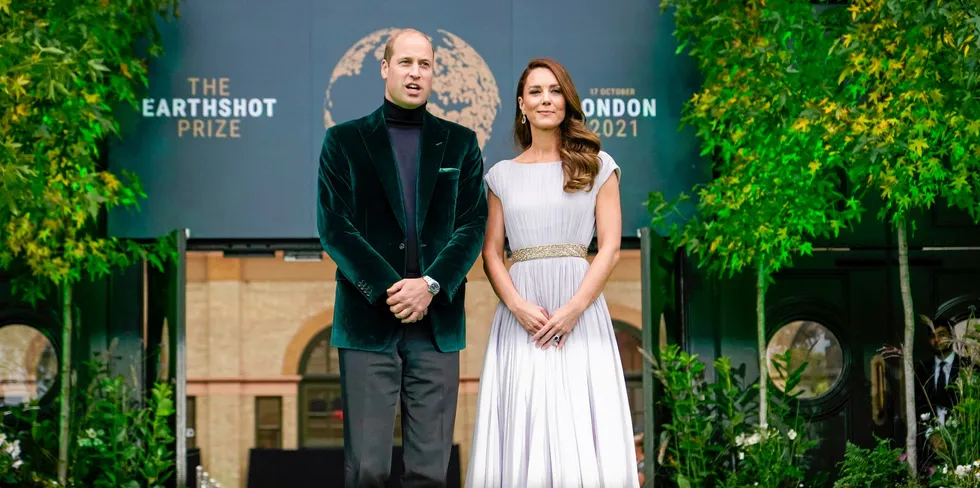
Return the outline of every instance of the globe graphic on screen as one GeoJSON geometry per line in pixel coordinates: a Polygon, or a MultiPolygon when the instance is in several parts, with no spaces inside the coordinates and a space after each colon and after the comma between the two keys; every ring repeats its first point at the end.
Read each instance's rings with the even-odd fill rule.
{"type": "MultiPolygon", "coordinates": [[[[475,131],[481,150],[491,136],[492,126],[500,106],[500,96],[494,76],[484,59],[468,44],[455,34],[439,29],[436,36],[431,36],[434,50],[433,87],[427,106],[429,112],[436,116],[462,125],[475,131]]],[[[385,28],[371,33],[353,44],[342,57],[333,70],[325,94],[323,118],[325,129],[354,116],[359,116],[364,114],[350,114],[345,118],[333,113],[335,100],[346,95],[342,92],[333,90],[338,81],[350,77],[356,79],[367,77],[380,78],[380,63],[383,58],[385,43],[399,28],[385,28]]]]}

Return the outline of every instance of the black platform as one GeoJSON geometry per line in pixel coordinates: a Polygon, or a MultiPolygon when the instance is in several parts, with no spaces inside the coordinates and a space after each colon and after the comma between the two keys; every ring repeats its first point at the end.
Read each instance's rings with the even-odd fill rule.
{"type": "MultiPolygon", "coordinates": [[[[328,488],[344,486],[344,456],[342,447],[335,448],[307,448],[295,450],[269,449],[254,448],[250,450],[247,488],[328,488]]],[[[453,445],[448,470],[448,481],[447,488],[461,488],[461,471],[459,457],[459,445],[453,445]]],[[[400,488],[400,475],[403,471],[402,454],[401,446],[393,449],[392,464],[392,473],[386,488],[400,488]]]]}

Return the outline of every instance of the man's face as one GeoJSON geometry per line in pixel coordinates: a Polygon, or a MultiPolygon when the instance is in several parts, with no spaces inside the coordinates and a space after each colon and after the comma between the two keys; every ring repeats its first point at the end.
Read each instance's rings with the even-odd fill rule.
{"type": "Polygon", "coordinates": [[[930,344],[936,352],[942,355],[948,354],[952,347],[952,337],[949,329],[943,327],[941,328],[936,328],[932,337],[930,340],[930,344]]]}
{"type": "Polygon", "coordinates": [[[385,97],[402,108],[415,108],[425,103],[431,91],[432,79],[433,49],[426,37],[414,32],[400,34],[393,45],[391,59],[382,61],[381,70],[382,77],[385,81],[385,97]]]}

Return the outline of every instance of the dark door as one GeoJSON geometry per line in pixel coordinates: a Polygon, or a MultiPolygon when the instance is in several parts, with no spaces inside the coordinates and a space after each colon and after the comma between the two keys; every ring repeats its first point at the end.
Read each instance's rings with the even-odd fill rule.
{"type": "MultiPolygon", "coordinates": [[[[879,347],[888,343],[897,344],[902,332],[894,328],[890,319],[890,289],[887,285],[892,279],[886,252],[821,251],[777,275],[766,296],[767,331],[766,344],[770,356],[792,349],[795,362],[805,360],[809,363],[802,386],[801,412],[812,422],[812,434],[820,443],[811,460],[814,473],[826,473],[832,480],[844,455],[847,439],[864,446],[872,445],[874,435],[889,437],[894,436],[897,403],[886,394],[895,378],[888,378],[887,365],[878,354],[879,347]]],[[[729,356],[734,367],[745,366],[747,380],[758,378],[754,276],[748,276],[726,280],[713,280],[688,267],[680,279],[684,297],[680,313],[678,337],[708,365],[709,379],[713,374],[709,366],[713,358],[729,356]]],[[[784,382],[776,376],[770,383],[770,391],[778,391],[784,382]]]]}
{"type": "MultiPolygon", "coordinates": [[[[889,395],[899,383],[889,372],[889,365],[878,352],[885,343],[897,344],[902,333],[889,318],[890,293],[887,284],[893,279],[883,252],[824,251],[779,275],[767,295],[768,351],[772,356],[792,349],[794,366],[808,362],[799,391],[801,412],[811,420],[811,434],[820,443],[812,458],[812,470],[816,473],[826,473],[832,481],[844,456],[847,440],[862,446],[873,446],[875,436],[888,438],[894,435],[895,420],[900,416],[897,399],[889,395]]],[[[772,384],[779,389],[782,382],[775,370],[771,370],[772,384]]]]}

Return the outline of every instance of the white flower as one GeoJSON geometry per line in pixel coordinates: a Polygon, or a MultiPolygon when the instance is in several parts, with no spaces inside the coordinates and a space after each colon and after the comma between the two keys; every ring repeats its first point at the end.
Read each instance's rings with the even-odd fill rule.
{"type": "Polygon", "coordinates": [[[924,413],[920,415],[920,420],[925,421],[929,419],[930,417],[930,413],[924,413]]]}
{"type": "Polygon", "coordinates": [[[7,443],[4,449],[11,457],[17,459],[20,453],[20,449],[19,440],[15,440],[15,441],[11,443],[7,443]]]}
{"type": "Polygon", "coordinates": [[[738,459],[740,460],[744,460],[745,456],[745,453],[741,451],[738,454],[738,459]]]}
{"type": "Polygon", "coordinates": [[[963,478],[970,474],[970,466],[968,465],[960,465],[962,466],[957,466],[955,470],[955,475],[958,477],[963,478]]]}
{"type": "Polygon", "coordinates": [[[13,463],[12,466],[15,469],[19,468],[23,463],[22,461],[18,459],[18,460],[13,463]]]}
{"type": "Polygon", "coordinates": [[[6,439],[6,438],[5,434],[1,433],[0,434],[0,445],[1,447],[4,443],[6,439]]]}
{"type": "Polygon", "coordinates": [[[791,429],[787,434],[788,438],[792,441],[796,439],[798,434],[797,433],[794,429],[791,429]]]}

